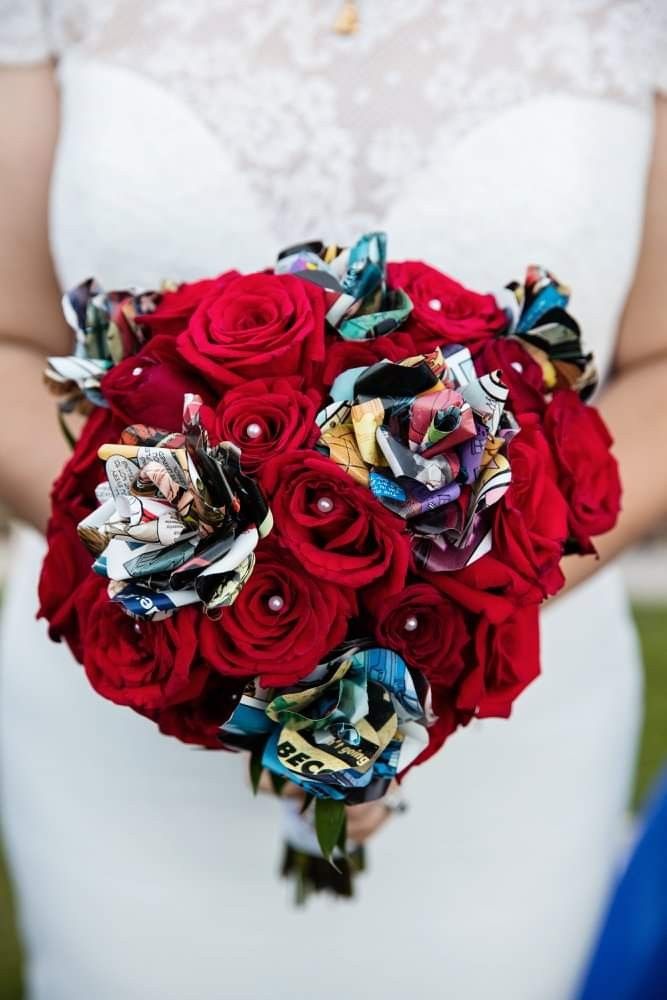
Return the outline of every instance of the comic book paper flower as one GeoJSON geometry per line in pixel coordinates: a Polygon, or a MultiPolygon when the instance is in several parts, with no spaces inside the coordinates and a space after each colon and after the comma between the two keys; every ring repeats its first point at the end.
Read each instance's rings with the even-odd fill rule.
{"type": "Polygon", "coordinates": [[[199,423],[200,397],[185,396],[183,433],[170,433],[135,424],[124,431],[119,444],[105,444],[97,452],[106,465],[107,481],[96,488],[99,507],[79,523],[78,534],[96,558],[93,570],[109,579],[108,595],[134,617],[156,619],[170,616],[177,608],[199,602],[212,613],[232,604],[254,568],[256,543],[272,529],[272,515],[257,484],[241,471],[240,450],[229,442],[210,448],[206,434],[199,423]]]}
{"type": "Polygon", "coordinates": [[[316,797],[355,803],[381,798],[396,775],[402,773],[424,749],[429,741],[426,727],[436,721],[430,706],[430,688],[420,672],[410,670],[398,654],[375,645],[351,644],[340,649],[294,687],[267,691],[254,682],[249,686],[234,713],[221,729],[220,738],[225,745],[261,750],[261,764],[279,778],[288,779],[316,797]]]}
{"type": "Polygon", "coordinates": [[[478,376],[468,349],[456,345],[397,363],[384,361],[365,369],[355,369],[342,373],[331,388],[334,401],[318,415],[321,449],[360,483],[367,486],[380,503],[406,520],[417,565],[430,570],[456,570],[482,556],[491,547],[491,529],[486,513],[505,494],[512,476],[505,448],[518,428],[510,413],[504,410],[508,392],[497,371],[478,376]]]}
{"type": "Polygon", "coordinates": [[[100,388],[101,380],[110,369],[127,357],[135,354],[146,341],[146,335],[137,319],[152,313],[162,298],[162,292],[134,290],[104,291],[95,279],[91,278],[63,294],[62,305],[65,318],[75,334],[75,349],[73,354],[65,357],[49,357],[44,375],[45,381],[52,392],[59,397],[59,410],[65,414],[76,410],[87,414],[93,406],[107,406],[100,388]]]}
{"type": "Polygon", "coordinates": [[[291,273],[324,289],[327,303],[326,321],[346,341],[360,341],[388,335],[397,329],[408,317],[412,309],[412,301],[401,288],[388,289],[386,279],[386,233],[374,232],[363,236],[350,247],[327,246],[320,242],[306,243],[287,248],[279,256],[274,270],[279,274],[291,273]]]}

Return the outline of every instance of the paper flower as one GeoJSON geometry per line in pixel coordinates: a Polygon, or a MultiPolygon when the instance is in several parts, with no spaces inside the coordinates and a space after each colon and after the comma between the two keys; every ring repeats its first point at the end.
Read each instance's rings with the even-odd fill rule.
{"type": "Polygon", "coordinates": [[[206,434],[199,424],[200,397],[185,396],[183,433],[170,433],[135,424],[124,431],[119,444],[105,444],[97,452],[106,465],[107,481],[96,488],[100,506],[79,523],[78,534],[96,558],[93,570],[109,579],[108,595],[134,617],[158,619],[166,617],[182,606],[201,602],[210,613],[232,604],[253,569],[257,542],[272,529],[272,515],[257,484],[241,470],[239,449],[229,443],[210,448],[206,434]]]}
{"type": "Polygon", "coordinates": [[[396,363],[387,361],[342,373],[331,388],[334,401],[317,416],[321,431],[320,447],[386,507],[406,521],[416,560],[421,567],[433,570],[456,570],[480,557],[491,547],[491,533],[486,511],[504,495],[512,478],[505,447],[519,427],[505,407],[508,393],[497,371],[478,376],[469,351],[458,345],[396,363]]]}
{"type": "Polygon", "coordinates": [[[384,648],[352,644],[335,653],[295,687],[268,691],[253,683],[220,733],[223,744],[261,750],[261,764],[276,776],[292,781],[316,797],[337,799],[352,803],[380,798],[396,775],[404,771],[424,749],[429,741],[426,727],[436,721],[431,711],[429,686],[419,672],[410,670],[399,655],[384,648]]]}

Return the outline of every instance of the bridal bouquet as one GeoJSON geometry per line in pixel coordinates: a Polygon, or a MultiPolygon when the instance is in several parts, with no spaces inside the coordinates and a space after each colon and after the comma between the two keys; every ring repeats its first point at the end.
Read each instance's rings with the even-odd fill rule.
{"type": "Polygon", "coordinates": [[[61,419],[76,409],[90,414],[70,460],[53,487],[48,546],[40,583],[41,615],[49,620],[51,638],[66,640],[98,694],[147,716],[164,733],[203,747],[248,752],[253,785],[266,770],[278,794],[287,781],[303,790],[301,825],[311,836],[290,845],[285,869],[346,893],[357,854],[348,855],[344,806],[380,798],[413,766],[431,757],[457,728],[475,717],[509,716],[514,699],[539,674],[538,605],[563,585],[562,554],[595,552],[592,538],[614,526],[621,491],[609,433],[587,400],[595,387],[595,365],[568,310],[568,289],[539,266],[495,294],[477,294],[423,262],[387,263],[385,234],[372,232],[347,249],[312,242],[283,250],[272,269],[246,276],[230,270],[216,278],[151,290],[105,291],[91,279],[64,296],[64,310],[77,338],[73,356],[50,359],[45,378],[58,397],[61,419]]]}

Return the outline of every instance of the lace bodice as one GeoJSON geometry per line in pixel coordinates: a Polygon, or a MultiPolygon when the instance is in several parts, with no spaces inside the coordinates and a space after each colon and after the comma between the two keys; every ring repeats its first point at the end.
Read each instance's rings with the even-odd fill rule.
{"type": "MultiPolygon", "coordinates": [[[[341,0],[108,0],[0,0],[0,60],[27,61],[76,52],[128,68],[153,80],[191,108],[224,145],[254,189],[277,239],[320,232],[341,239],[380,222],[406,183],[427,160],[445,156],[461,134],[507,108],[543,94],[565,93],[642,105],[667,81],[667,5],[661,0],[562,0],[554,5],[525,0],[359,0],[361,27],[355,35],[339,36],[332,29],[341,0]]],[[[531,135],[506,135],[519,157],[531,135]]]]}

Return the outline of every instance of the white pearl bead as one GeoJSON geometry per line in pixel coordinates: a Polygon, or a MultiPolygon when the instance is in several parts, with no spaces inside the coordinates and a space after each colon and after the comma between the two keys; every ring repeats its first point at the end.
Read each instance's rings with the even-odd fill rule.
{"type": "Polygon", "coordinates": [[[134,376],[138,376],[142,373],[143,369],[141,366],[136,366],[132,371],[132,375],[134,376]]]}
{"type": "Polygon", "coordinates": [[[139,622],[135,622],[133,627],[135,632],[139,634],[141,634],[141,626],[139,622]]]}
{"type": "Polygon", "coordinates": [[[429,308],[435,311],[442,311],[442,302],[438,299],[433,299],[429,300],[428,304],[429,308]]]}
{"type": "Polygon", "coordinates": [[[262,434],[262,429],[260,425],[255,422],[251,422],[246,428],[246,436],[250,439],[255,439],[259,438],[262,434]]]}
{"type": "Polygon", "coordinates": [[[511,363],[511,367],[515,370],[520,373],[523,373],[523,366],[521,362],[515,361],[511,363]]]}
{"type": "Polygon", "coordinates": [[[329,513],[333,510],[334,506],[333,500],[328,497],[320,497],[317,502],[317,506],[318,510],[322,513],[329,513]]]}
{"type": "Polygon", "coordinates": [[[407,617],[404,626],[404,630],[408,632],[414,632],[418,627],[418,620],[416,616],[412,615],[407,617]]]}
{"type": "Polygon", "coordinates": [[[277,613],[283,609],[284,605],[284,599],[279,595],[274,595],[269,598],[268,602],[268,606],[270,610],[277,613]]]}

